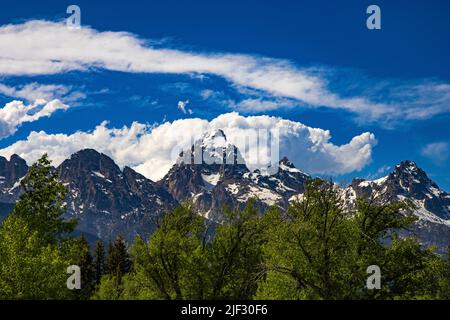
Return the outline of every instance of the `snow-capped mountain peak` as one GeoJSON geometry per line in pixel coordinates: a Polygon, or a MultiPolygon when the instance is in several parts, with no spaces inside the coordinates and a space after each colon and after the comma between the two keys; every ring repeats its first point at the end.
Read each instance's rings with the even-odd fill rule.
{"type": "MultiPolygon", "coordinates": [[[[354,179],[351,185],[343,190],[343,196],[350,208],[354,206],[357,197],[376,197],[377,201],[386,202],[409,200],[415,207],[414,214],[420,219],[414,231],[419,234],[424,232],[428,229],[439,229],[443,228],[448,233],[447,227],[450,227],[450,195],[439,188],[437,184],[428,177],[425,171],[420,168],[415,162],[407,160],[395,166],[394,170],[386,176],[375,180],[354,179]]],[[[441,235],[441,241],[446,242],[449,234],[441,235]]],[[[427,238],[424,234],[423,239],[427,238]]]]}
{"type": "Polygon", "coordinates": [[[245,162],[237,147],[227,141],[225,133],[220,129],[216,129],[205,133],[202,137],[194,142],[190,149],[182,151],[176,163],[179,164],[214,165],[245,165],[245,162]]]}
{"type": "MultiPolygon", "coordinates": [[[[283,210],[288,207],[290,201],[303,199],[306,183],[312,178],[300,170],[284,156],[278,163],[279,170],[274,174],[266,175],[260,171],[250,171],[245,164],[240,164],[236,161],[240,155],[239,150],[228,141],[223,131],[216,130],[207,133],[184,152],[190,161],[176,163],[162,180],[155,183],[127,167],[122,170],[107,156],[91,149],[79,151],[66,160],[56,169],[62,181],[69,189],[67,201],[68,216],[76,216],[79,220],[79,230],[107,240],[120,232],[132,239],[137,233],[146,236],[155,227],[155,219],[181,202],[190,201],[196,211],[213,221],[220,221],[222,209],[226,205],[231,208],[243,208],[250,198],[257,198],[256,207],[262,212],[269,206],[276,206],[283,210]],[[204,153],[219,162],[208,163],[205,159],[204,153]],[[199,154],[201,157],[198,163],[194,161],[199,154]],[[230,156],[233,161],[227,162],[230,156]]],[[[354,179],[351,185],[342,190],[342,197],[348,205],[349,210],[353,209],[357,197],[371,197],[378,194],[386,201],[410,200],[416,207],[414,212],[420,219],[414,226],[414,230],[425,244],[435,244],[444,249],[450,240],[450,195],[438,187],[417,164],[411,161],[403,161],[390,173],[384,177],[374,180],[354,179]]],[[[0,157],[0,217],[2,214],[1,207],[6,204],[9,209],[18,198],[20,189],[15,187],[28,170],[25,161],[16,156],[10,160],[0,157]],[[16,194],[10,190],[19,190],[16,194]]]]}
{"type": "Polygon", "coordinates": [[[227,139],[225,134],[222,129],[219,129],[215,130],[209,131],[205,133],[200,141],[202,142],[202,146],[206,148],[215,148],[226,147],[227,145],[227,139]]]}

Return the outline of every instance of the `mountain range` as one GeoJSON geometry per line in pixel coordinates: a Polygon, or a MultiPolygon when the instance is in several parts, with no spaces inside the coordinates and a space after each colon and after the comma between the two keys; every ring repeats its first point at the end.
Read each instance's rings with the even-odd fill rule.
{"type": "MultiPolygon", "coordinates": [[[[257,197],[256,205],[261,212],[271,206],[276,206],[283,210],[294,200],[299,198],[304,193],[306,182],[313,177],[298,169],[285,157],[279,161],[278,172],[272,175],[266,175],[257,170],[252,172],[247,168],[237,147],[228,142],[223,130],[216,130],[206,134],[192,145],[190,149],[182,152],[174,165],[160,181],[155,182],[145,177],[129,167],[121,168],[109,157],[92,149],[80,150],[64,161],[56,169],[60,178],[68,189],[66,218],[75,217],[78,221],[77,231],[85,233],[89,239],[101,239],[107,241],[122,233],[129,242],[137,235],[148,237],[157,227],[164,214],[178,205],[187,201],[191,202],[195,210],[213,223],[219,223],[221,210],[225,206],[242,208],[250,198],[257,197]]],[[[357,197],[377,197],[386,201],[409,200],[416,206],[414,214],[419,218],[411,230],[403,231],[403,234],[415,234],[425,246],[436,245],[438,253],[444,253],[450,242],[450,195],[441,189],[412,161],[404,161],[399,164],[385,177],[375,180],[354,179],[350,185],[345,187],[337,186],[347,206],[351,210],[354,206],[357,197]]],[[[0,156],[0,219],[4,218],[13,208],[20,195],[20,180],[26,175],[28,168],[27,162],[17,155],[12,155],[9,160],[0,156]]]]}

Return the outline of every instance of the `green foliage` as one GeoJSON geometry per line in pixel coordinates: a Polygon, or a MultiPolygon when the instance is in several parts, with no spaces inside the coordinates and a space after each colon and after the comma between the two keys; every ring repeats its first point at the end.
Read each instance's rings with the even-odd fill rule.
{"type": "Polygon", "coordinates": [[[68,277],[67,266],[83,263],[79,243],[75,239],[63,237],[65,233],[72,231],[75,225],[75,221],[65,222],[62,217],[65,211],[64,202],[66,189],[57,179],[56,173],[52,169],[46,155],[44,156],[31,166],[29,173],[21,182],[23,192],[13,211],[3,223],[0,228],[0,298],[7,299],[66,299],[79,298],[78,294],[68,289],[66,283],[68,277]]]}
{"type": "Polygon", "coordinates": [[[111,276],[116,277],[120,283],[122,276],[129,272],[130,272],[132,263],[131,262],[130,257],[127,250],[127,246],[123,237],[120,235],[116,237],[113,243],[109,243],[109,247],[107,265],[108,274],[111,276]]]}
{"type": "Polygon", "coordinates": [[[266,258],[267,278],[261,282],[258,292],[257,297],[271,299],[332,299],[336,297],[344,297],[348,289],[348,285],[352,277],[352,262],[356,260],[355,246],[357,237],[355,227],[343,209],[343,204],[338,193],[332,184],[317,180],[311,182],[306,191],[303,201],[294,203],[286,213],[282,213],[269,234],[269,240],[264,248],[266,258]]]}
{"type": "Polygon", "coordinates": [[[258,279],[262,273],[262,249],[261,245],[265,240],[264,234],[266,228],[264,224],[266,220],[258,216],[252,202],[243,210],[224,210],[224,220],[216,229],[214,233],[206,228],[204,219],[191,210],[190,206],[181,206],[165,217],[159,229],[153,234],[148,243],[137,237],[132,252],[134,262],[134,272],[125,282],[124,297],[140,299],[251,299],[256,292],[258,279]]]}
{"type": "Polygon", "coordinates": [[[36,231],[40,239],[45,243],[55,242],[61,240],[65,234],[73,231],[76,224],[74,220],[68,221],[64,221],[62,217],[66,210],[64,203],[67,191],[63,184],[58,180],[57,173],[53,170],[46,154],[44,154],[38,161],[31,166],[27,175],[21,182],[21,186],[23,193],[20,198],[11,214],[16,215],[26,221],[31,230],[36,231]]]}
{"type": "Polygon", "coordinates": [[[423,250],[417,240],[413,238],[400,239],[395,237],[391,246],[385,250],[385,258],[382,264],[384,286],[376,293],[376,298],[387,299],[445,299],[446,289],[449,283],[445,273],[447,273],[445,260],[434,254],[432,249],[423,250]]]}
{"type": "Polygon", "coordinates": [[[347,212],[339,192],[332,183],[315,180],[310,182],[301,201],[292,204],[286,212],[281,212],[274,208],[267,210],[264,215],[258,215],[251,200],[244,210],[223,210],[223,220],[212,230],[206,228],[206,220],[193,212],[189,206],[182,206],[165,216],[160,227],[147,242],[138,236],[131,250],[135,270],[124,276],[121,283],[111,275],[102,279],[96,298],[133,299],[364,299],[445,299],[448,294],[448,269],[446,261],[429,249],[423,249],[414,238],[399,238],[394,231],[407,227],[415,220],[410,213],[411,206],[406,203],[384,203],[377,200],[357,200],[354,212],[347,212]],[[367,267],[377,265],[381,270],[381,290],[366,289],[367,267]]]}
{"type": "Polygon", "coordinates": [[[347,213],[339,196],[332,184],[317,180],[309,184],[302,201],[293,204],[285,214],[280,215],[277,223],[273,224],[265,250],[267,273],[266,277],[260,284],[256,297],[270,299],[436,299],[445,298],[445,291],[448,285],[444,260],[433,253],[431,249],[423,250],[418,242],[413,238],[399,239],[394,230],[407,227],[415,220],[407,211],[412,207],[406,203],[383,203],[375,199],[369,200],[357,199],[356,212],[347,213]],[[381,290],[368,290],[365,286],[368,275],[366,271],[369,265],[376,265],[381,268],[381,290]]]}
{"type": "Polygon", "coordinates": [[[0,299],[95,299],[106,300],[129,299],[397,299],[450,299],[450,263],[434,253],[433,248],[423,249],[415,238],[401,238],[395,233],[415,221],[408,203],[383,201],[382,198],[357,199],[353,213],[347,210],[338,191],[333,184],[319,180],[310,181],[301,200],[292,204],[286,211],[271,208],[259,216],[252,199],[243,210],[223,208],[221,223],[210,225],[188,205],[181,206],[166,214],[156,232],[146,242],[138,236],[129,251],[123,237],[119,236],[110,244],[106,259],[103,243],[97,241],[92,258],[89,245],[83,236],[77,239],[66,236],[74,229],[75,221],[64,221],[62,217],[65,211],[64,202],[66,191],[44,155],[32,168],[21,184],[24,191],[13,212],[0,227],[0,299]],[[72,292],[66,288],[67,267],[74,264],[81,267],[82,290],[72,292]],[[366,289],[367,266],[378,265],[381,271],[381,288],[377,290],[366,289]]]}
{"type": "Polygon", "coordinates": [[[123,290],[122,279],[120,281],[114,276],[106,275],[102,277],[99,287],[98,286],[96,291],[92,297],[92,300],[119,300],[122,294],[123,290]]]}
{"type": "Polygon", "coordinates": [[[90,246],[83,234],[78,240],[75,245],[77,251],[76,264],[80,267],[81,273],[81,289],[76,291],[76,293],[80,299],[89,299],[93,293],[95,286],[95,272],[93,260],[92,256],[90,252],[90,246]]]}
{"type": "Polygon", "coordinates": [[[3,223],[0,230],[0,299],[58,299],[73,298],[72,293],[67,289],[66,284],[67,277],[66,270],[69,265],[71,265],[71,261],[64,257],[58,248],[49,244],[43,245],[38,232],[30,230],[29,226],[22,218],[15,215],[10,215],[3,223]]]}
{"type": "Polygon", "coordinates": [[[109,243],[108,255],[106,268],[107,276],[101,277],[98,294],[93,297],[96,299],[117,299],[122,295],[124,276],[131,271],[132,264],[124,238],[119,234],[114,241],[109,243]],[[106,298],[109,296],[114,298],[106,298]]]}
{"type": "Polygon", "coordinates": [[[210,269],[208,273],[211,279],[211,287],[208,293],[208,298],[213,299],[251,299],[256,292],[257,288],[257,281],[261,276],[263,271],[262,260],[262,246],[265,242],[265,231],[269,222],[270,213],[267,213],[266,219],[259,217],[252,201],[250,202],[244,210],[224,210],[224,214],[225,220],[217,229],[208,251],[207,258],[210,263],[210,269]]]}
{"type": "Polygon", "coordinates": [[[159,299],[166,299],[199,298],[202,293],[202,282],[206,276],[203,272],[203,268],[207,261],[202,261],[204,224],[202,218],[187,207],[181,206],[166,216],[158,230],[153,234],[149,243],[145,243],[141,238],[137,237],[132,250],[135,274],[132,280],[135,284],[140,283],[142,293],[137,296],[159,299]]]}

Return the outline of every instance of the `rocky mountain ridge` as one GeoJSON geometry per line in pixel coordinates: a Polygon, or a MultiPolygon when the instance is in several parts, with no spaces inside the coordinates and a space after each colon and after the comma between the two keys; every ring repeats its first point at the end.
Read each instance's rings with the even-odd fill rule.
{"type": "MultiPolygon", "coordinates": [[[[163,179],[155,183],[128,167],[120,169],[111,158],[92,149],[82,150],[74,154],[56,168],[61,180],[68,188],[67,206],[68,210],[65,216],[78,218],[78,230],[108,241],[120,232],[130,241],[138,234],[145,237],[152,233],[165,212],[184,202],[190,202],[198,213],[206,217],[213,222],[220,222],[220,212],[224,205],[231,207],[243,207],[250,198],[257,198],[256,204],[261,211],[273,205],[285,210],[291,201],[300,197],[305,190],[306,183],[311,177],[294,166],[286,157],[279,161],[277,174],[265,175],[258,171],[249,171],[238,149],[228,142],[222,129],[207,133],[202,139],[195,142],[190,149],[182,152],[177,161],[163,179]]],[[[402,161],[388,176],[375,180],[354,179],[350,185],[340,189],[350,211],[357,197],[368,197],[377,195],[387,201],[394,201],[408,199],[416,205],[415,213],[419,219],[413,230],[426,245],[435,244],[442,250],[450,243],[450,195],[442,190],[413,161],[402,161]]],[[[26,162],[17,155],[13,155],[10,160],[0,157],[0,217],[10,211],[20,194],[20,180],[26,173],[28,169],[26,162]]]]}

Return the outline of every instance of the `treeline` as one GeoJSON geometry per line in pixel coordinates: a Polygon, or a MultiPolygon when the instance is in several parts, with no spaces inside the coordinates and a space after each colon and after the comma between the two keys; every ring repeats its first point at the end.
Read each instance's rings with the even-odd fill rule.
{"type": "Polygon", "coordinates": [[[24,192],[13,211],[0,227],[0,299],[281,299],[450,299],[450,268],[447,260],[433,252],[433,248],[422,248],[416,238],[398,238],[396,231],[411,225],[415,220],[407,203],[383,203],[358,199],[353,213],[347,212],[340,196],[331,183],[316,180],[311,182],[301,200],[292,204],[286,212],[272,208],[260,215],[251,200],[243,210],[224,208],[222,221],[213,228],[187,205],[181,206],[164,216],[157,231],[146,241],[139,237],[129,246],[120,236],[107,246],[98,241],[92,250],[84,237],[75,238],[68,236],[75,228],[76,222],[63,220],[66,191],[50,168],[50,163],[45,155],[30,168],[29,174],[21,183],[24,192]],[[69,290],[65,284],[69,275],[65,272],[70,265],[78,265],[81,270],[81,290],[69,290]],[[366,284],[379,275],[380,287],[368,288],[366,284]],[[376,274],[368,273],[368,266],[376,266],[376,274]]]}

